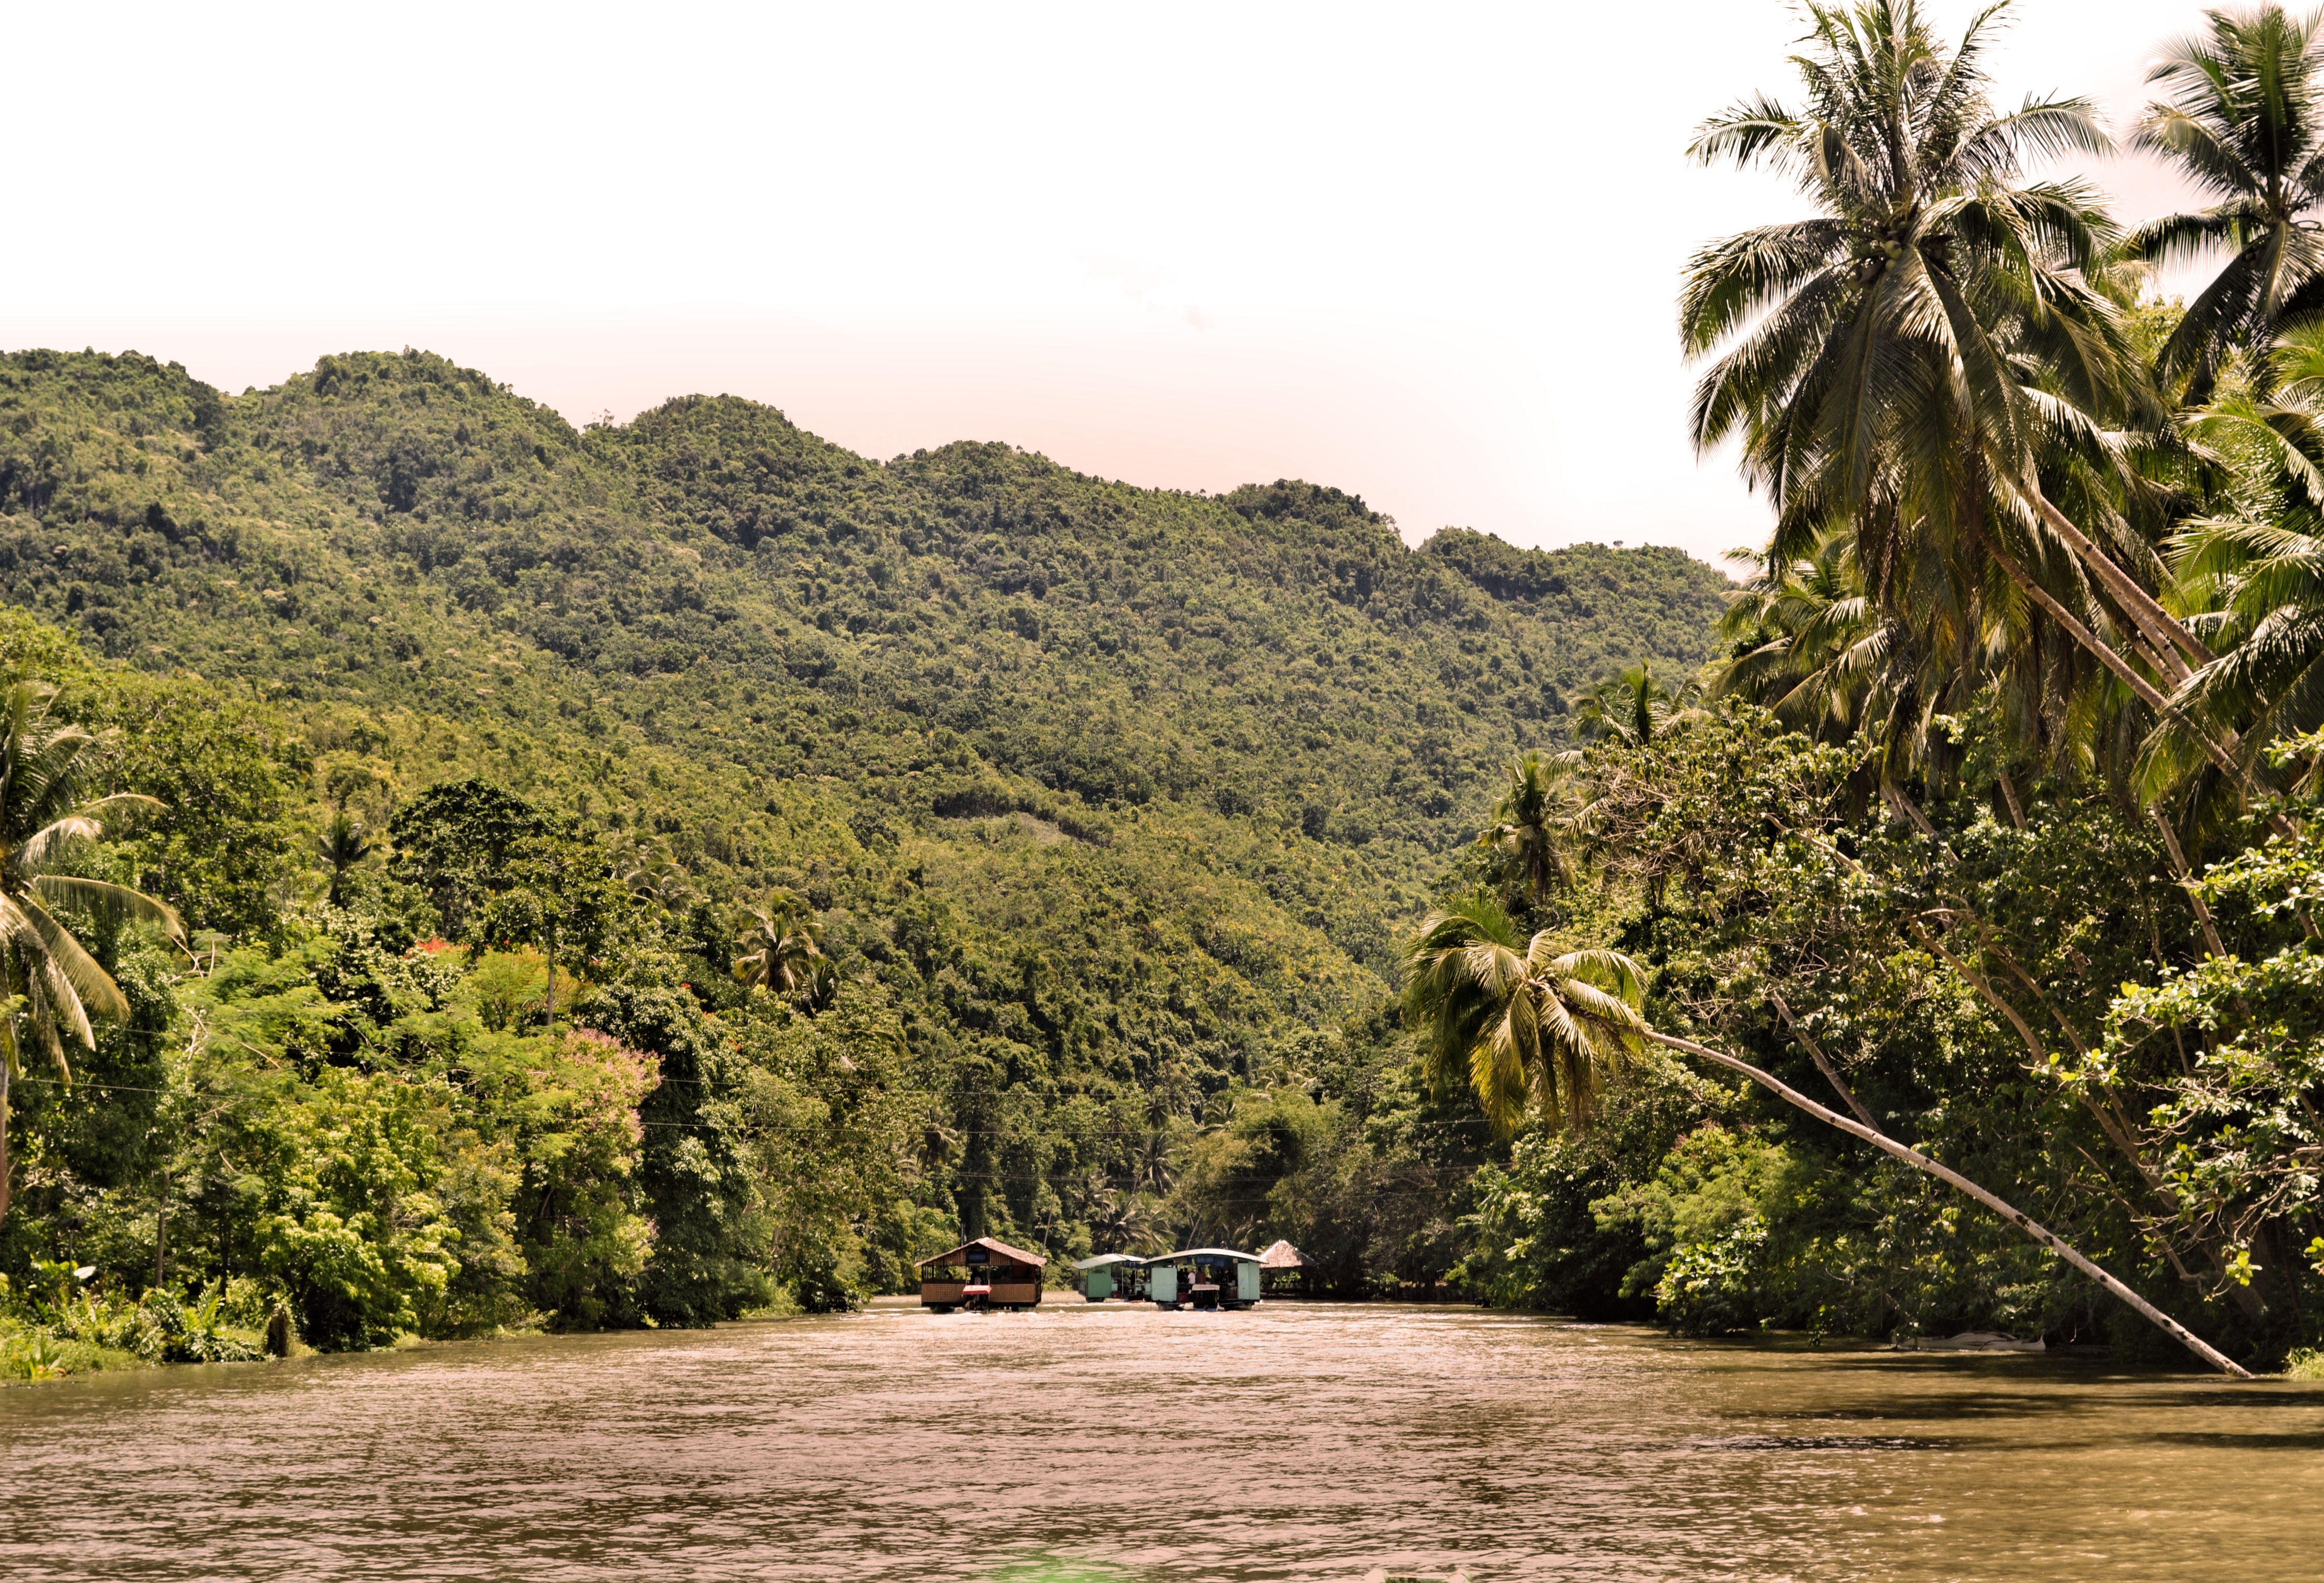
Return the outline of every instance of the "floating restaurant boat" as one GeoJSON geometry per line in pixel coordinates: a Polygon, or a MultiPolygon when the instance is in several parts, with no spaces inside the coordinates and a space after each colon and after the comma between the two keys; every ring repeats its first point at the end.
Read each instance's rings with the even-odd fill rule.
{"type": "Polygon", "coordinates": [[[1088,1302],[1096,1302],[1117,1297],[1132,1302],[1145,1299],[1147,1261],[1135,1256],[1113,1252],[1074,1262],[1074,1267],[1084,1275],[1084,1293],[1088,1302]]]}
{"type": "Polygon", "coordinates": [[[918,1262],[921,1272],[921,1305],[942,1314],[958,1309],[979,1311],[1005,1308],[1014,1311],[1039,1305],[1045,1258],[988,1238],[981,1238],[918,1262]]]}
{"type": "Polygon", "coordinates": [[[1159,1309],[1249,1309],[1260,1302],[1260,1256],[1226,1248],[1205,1247],[1171,1252],[1145,1260],[1151,1299],[1159,1309]]]}

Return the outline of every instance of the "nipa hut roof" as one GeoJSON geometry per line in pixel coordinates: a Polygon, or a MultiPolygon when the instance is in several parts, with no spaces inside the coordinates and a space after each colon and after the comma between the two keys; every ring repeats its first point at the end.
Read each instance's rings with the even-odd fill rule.
{"type": "Polygon", "coordinates": [[[1263,1269],[1289,1269],[1308,1267],[1309,1263],[1298,1250],[1286,1240],[1277,1239],[1259,1255],[1259,1262],[1263,1269]]]}

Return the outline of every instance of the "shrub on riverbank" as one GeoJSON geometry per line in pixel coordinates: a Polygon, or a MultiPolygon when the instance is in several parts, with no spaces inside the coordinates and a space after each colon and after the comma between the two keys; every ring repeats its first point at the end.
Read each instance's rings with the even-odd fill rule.
{"type": "Polygon", "coordinates": [[[185,1362],[255,1362],[268,1355],[267,1325],[278,1301],[255,1282],[245,1279],[216,1282],[190,1295],[166,1287],[149,1290],[134,1300],[79,1285],[92,1271],[49,1264],[37,1268],[42,1279],[28,1286],[0,1286],[0,1377],[31,1380],[99,1371],[185,1362]]]}
{"type": "Polygon", "coordinates": [[[94,1343],[60,1337],[41,1326],[12,1330],[0,1322],[0,1382],[32,1382],[95,1373],[152,1367],[150,1360],[125,1349],[104,1348],[94,1343]]]}

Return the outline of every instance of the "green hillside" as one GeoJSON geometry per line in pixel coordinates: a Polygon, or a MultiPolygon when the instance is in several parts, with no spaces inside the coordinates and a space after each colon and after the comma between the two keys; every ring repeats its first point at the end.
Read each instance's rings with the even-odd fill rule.
{"type": "MultiPolygon", "coordinates": [[[[979,1220],[975,1180],[990,1181],[990,1223],[1069,1244],[1162,1128],[1194,1125],[1221,1091],[1318,1063],[1292,1054],[1373,1014],[1387,991],[1393,946],[1476,831],[1497,768],[1517,747],[1563,741],[1568,699],[1614,666],[1645,657],[1683,673],[1704,659],[1725,579],[1670,549],[1528,551],[1450,529],[1415,551],[1360,501],[1328,487],[1286,482],[1208,497],[1110,483],[1003,445],[958,444],[881,462],[844,452],[746,400],[683,397],[624,425],[580,430],[484,376],[426,354],[337,355],[273,389],[229,397],[150,359],[30,352],[0,358],[0,596],[253,746],[281,783],[228,857],[198,855],[189,798],[138,841],[139,879],[204,928],[276,952],[328,877],[312,839],[334,806],[359,814],[383,845],[387,821],[431,784],[485,777],[663,878],[649,920],[705,1014],[742,1015],[725,971],[738,906],[788,888],[816,910],[844,982],[901,1034],[901,1088],[931,1097],[934,1144],[908,1189],[923,1210],[979,1220]]],[[[355,877],[359,906],[392,947],[445,927],[419,888],[375,861],[355,877]]]]}

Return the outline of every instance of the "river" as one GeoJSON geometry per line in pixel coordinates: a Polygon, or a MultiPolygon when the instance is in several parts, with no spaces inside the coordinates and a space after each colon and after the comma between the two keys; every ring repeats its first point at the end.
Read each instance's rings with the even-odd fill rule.
{"type": "Polygon", "coordinates": [[[1931,1357],[1673,1342],[1651,1332],[1451,1309],[1270,1303],[1247,1314],[1179,1313],[1066,1301],[1029,1314],[939,1317],[886,1304],[859,1315],[669,1332],[461,1344],[242,1367],[180,1368],[0,1392],[1,1576],[12,1579],[1359,1579],[1373,1569],[1504,1579],[2295,1579],[2324,1573],[2324,1387],[2125,1372],[2080,1358],[1931,1357]]]}

